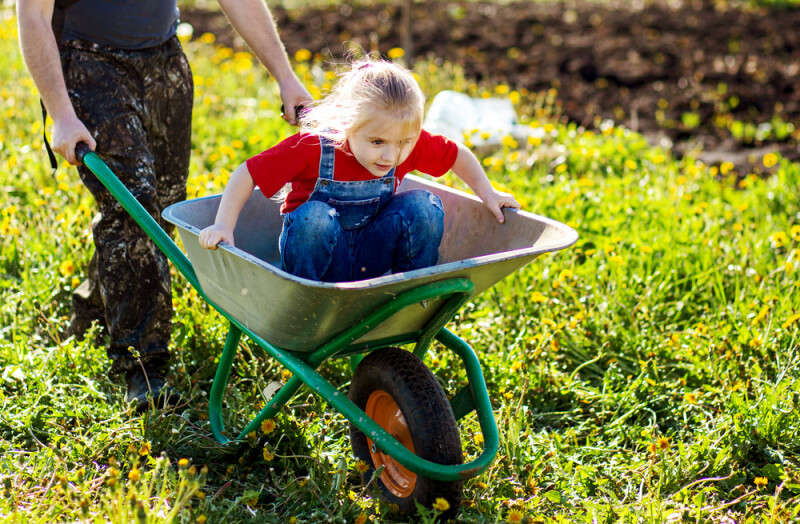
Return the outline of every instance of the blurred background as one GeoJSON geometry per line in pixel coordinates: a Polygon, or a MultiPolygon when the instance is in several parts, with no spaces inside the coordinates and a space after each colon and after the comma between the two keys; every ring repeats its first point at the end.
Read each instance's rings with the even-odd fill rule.
{"type": "MultiPolygon", "coordinates": [[[[290,56],[304,49],[337,63],[353,47],[386,53],[401,48],[408,65],[421,58],[458,64],[468,79],[480,85],[505,85],[524,94],[556,89],[556,102],[563,118],[590,128],[610,120],[644,134],[653,143],[670,148],[679,156],[693,150],[709,165],[728,161],[750,172],[764,152],[775,151],[797,161],[800,114],[800,0],[696,0],[465,2],[368,1],[344,4],[321,0],[298,0],[269,3],[290,56]]],[[[211,31],[221,44],[242,47],[214,1],[182,1],[182,21],[192,24],[195,37],[211,31]]]]}

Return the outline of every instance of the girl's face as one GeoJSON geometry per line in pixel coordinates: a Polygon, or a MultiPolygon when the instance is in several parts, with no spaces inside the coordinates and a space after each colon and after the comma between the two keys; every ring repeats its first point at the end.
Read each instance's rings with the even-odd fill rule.
{"type": "Polygon", "coordinates": [[[381,177],[408,158],[419,137],[420,130],[403,130],[402,120],[396,118],[391,115],[374,117],[353,133],[348,139],[348,145],[356,160],[370,172],[374,177],[381,177]]]}

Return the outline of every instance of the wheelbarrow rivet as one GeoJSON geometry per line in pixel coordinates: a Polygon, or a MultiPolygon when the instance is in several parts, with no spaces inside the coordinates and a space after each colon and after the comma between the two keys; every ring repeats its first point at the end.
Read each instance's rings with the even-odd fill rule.
{"type": "Polygon", "coordinates": [[[427,308],[428,304],[427,300],[424,300],[420,303],[423,308],[427,308]]]}
{"type": "Polygon", "coordinates": [[[372,443],[371,449],[372,453],[377,453],[378,451],[377,447],[375,443],[372,443]]]}

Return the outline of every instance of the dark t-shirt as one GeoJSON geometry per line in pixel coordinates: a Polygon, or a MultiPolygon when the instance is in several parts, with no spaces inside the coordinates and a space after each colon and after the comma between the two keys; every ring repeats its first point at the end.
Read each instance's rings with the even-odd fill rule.
{"type": "Polygon", "coordinates": [[[79,0],[65,10],[65,17],[63,35],[63,40],[80,39],[121,49],[144,49],[156,46],[164,42],[175,34],[178,22],[179,12],[176,0],[79,0]]]}

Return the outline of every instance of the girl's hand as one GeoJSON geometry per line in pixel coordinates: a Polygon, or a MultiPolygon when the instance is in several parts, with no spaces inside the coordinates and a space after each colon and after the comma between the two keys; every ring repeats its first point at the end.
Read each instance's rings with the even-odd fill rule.
{"type": "Polygon", "coordinates": [[[199,242],[201,246],[207,249],[216,250],[219,243],[224,241],[234,247],[233,231],[221,225],[215,224],[202,230],[199,236],[199,242]]]}
{"type": "Polygon", "coordinates": [[[486,206],[495,216],[500,223],[505,223],[505,218],[502,211],[502,208],[510,208],[519,209],[522,207],[511,194],[492,189],[492,193],[482,200],[486,206]]]}

